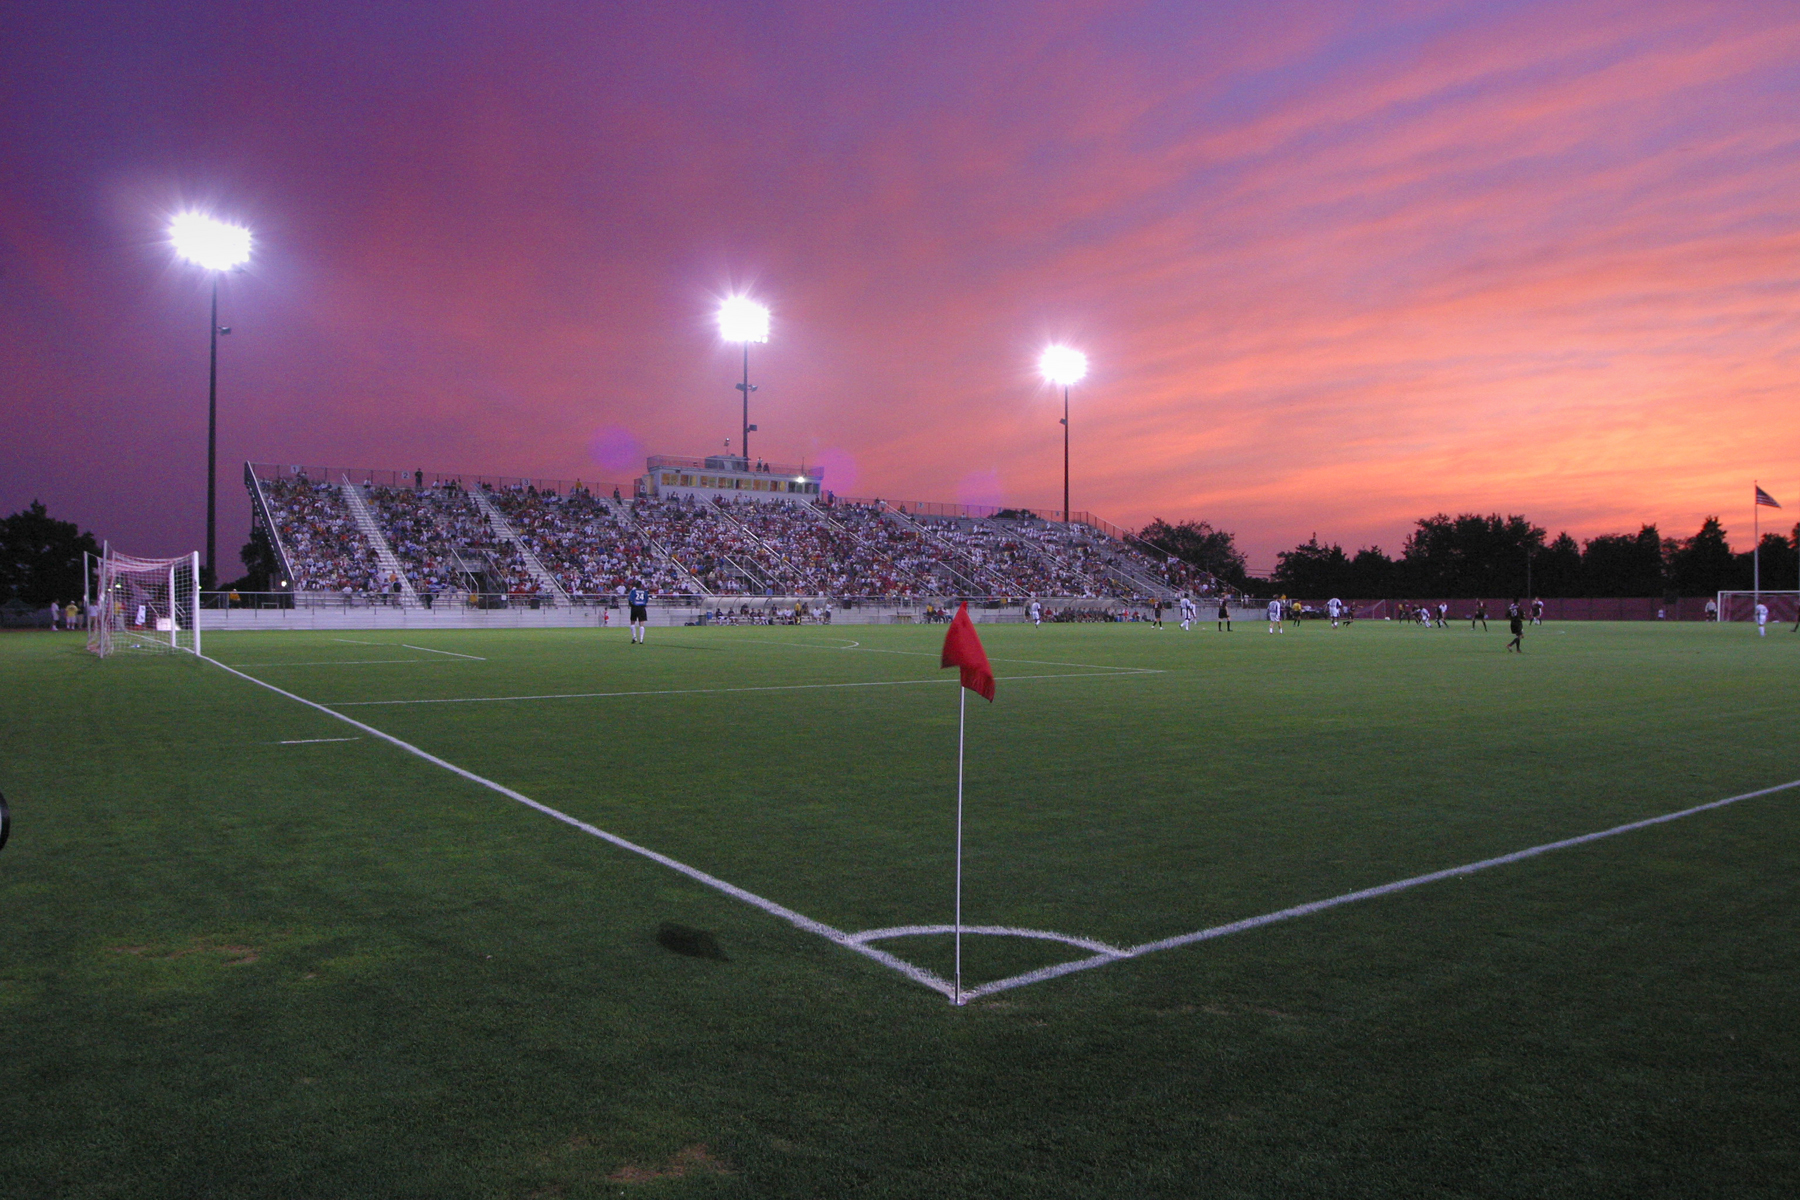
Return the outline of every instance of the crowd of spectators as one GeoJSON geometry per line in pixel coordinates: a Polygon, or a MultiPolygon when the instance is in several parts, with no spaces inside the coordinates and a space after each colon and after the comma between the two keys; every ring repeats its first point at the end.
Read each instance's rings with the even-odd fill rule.
{"type": "Polygon", "coordinates": [[[525,544],[570,595],[577,598],[622,597],[632,584],[640,581],[653,592],[687,591],[692,581],[659,554],[646,537],[624,513],[622,503],[601,501],[582,488],[563,496],[529,487],[498,492],[491,498],[525,544]]]}
{"type": "Polygon", "coordinates": [[[263,481],[264,497],[287,554],[294,589],[353,593],[386,591],[391,582],[383,577],[375,554],[345,502],[338,485],[300,475],[263,481]]]}
{"type": "MultiPolygon", "coordinates": [[[[1213,581],[1179,561],[1160,562],[1088,527],[1026,518],[905,517],[878,503],[723,500],[675,498],[600,499],[579,486],[566,494],[522,485],[483,493],[530,553],[572,597],[616,599],[637,583],[654,593],[721,596],[818,595],[884,600],[951,595],[1018,600],[1036,596],[1095,598],[1171,590],[1205,596],[1213,581]]],[[[532,597],[546,587],[511,539],[496,532],[475,496],[454,482],[409,488],[364,485],[364,496],[415,590],[426,596],[457,590],[487,590],[532,597]]],[[[301,477],[265,481],[270,509],[302,590],[385,591],[389,586],[337,487],[301,477]]]]}

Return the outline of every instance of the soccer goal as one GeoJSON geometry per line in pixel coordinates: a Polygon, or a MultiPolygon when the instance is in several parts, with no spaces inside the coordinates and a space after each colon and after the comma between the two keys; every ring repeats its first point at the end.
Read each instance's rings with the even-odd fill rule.
{"type": "Polygon", "coordinates": [[[88,650],[103,658],[121,649],[201,654],[198,553],[172,558],[143,558],[122,554],[107,547],[100,559],[96,598],[89,622],[88,650]]]}
{"type": "Polygon", "coordinates": [[[1718,621],[1749,621],[1754,619],[1754,608],[1759,599],[1768,608],[1768,619],[1771,624],[1793,623],[1796,619],[1797,605],[1800,605],[1800,591],[1766,589],[1759,592],[1747,591],[1722,591],[1717,594],[1718,621]]]}

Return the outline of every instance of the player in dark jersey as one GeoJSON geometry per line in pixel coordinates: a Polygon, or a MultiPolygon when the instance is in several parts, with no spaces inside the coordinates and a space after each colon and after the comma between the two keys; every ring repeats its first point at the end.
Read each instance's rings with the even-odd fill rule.
{"type": "Polygon", "coordinates": [[[1522,637],[1524,626],[1524,619],[1523,610],[1520,601],[1516,599],[1508,608],[1508,616],[1512,638],[1505,648],[1509,651],[1515,651],[1522,654],[1522,637]]]}
{"type": "Polygon", "coordinates": [[[633,644],[644,643],[647,624],[647,607],[650,595],[640,582],[635,582],[628,593],[629,617],[633,644]]]}
{"type": "Polygon", "coordinates": [[[1482,631],[1487,631],[1487,616],[1484,600],[1477,600],[1475,609],[1471,619],[1472,632],[1479,621],[1482,631]]]}
{"type": "Polygon", "coordinates": [[[1218,602],[1217,615],[1217,631],[1231,632],[1231,617],[1228,597],[1222,594],[1218,602]]]}

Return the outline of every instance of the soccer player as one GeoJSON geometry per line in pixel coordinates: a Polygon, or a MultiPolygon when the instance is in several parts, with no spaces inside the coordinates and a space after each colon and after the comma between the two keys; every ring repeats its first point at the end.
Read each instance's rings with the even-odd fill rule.
{"type": "Polygon", "coordinates": [[[1269,602],[1267,612],[1269,624],[1268,633],[1273,634],[1282,632],[1282,601],[1277,597],[1269,602]]]}
{"type": "Polygon", "coordinates": [[[1181,618],[1181,627],[1183,631],[1191,631],[1191,627],[1197,616],[1197,609],[1192,599],[1184,593],[1179,598],[1179,606],[1181,618]]]}
{"type": "Polygon", "coordinates": [[[1159,597],[1153,599],[1153,628],[1160,630],[1163,628],[1162,617],[1164,606],[1163,600],[1159,597]]]}
{"type": "Polygon", "coordinates": [[[1471,620],[1471,630],[1473,631],[1478,621],[1483,632],[1487,632],[1487,617],[1484,600],[1478,599],[1471,620]]]}
{"type": "Polygon", "coordinates": [[[1437,627],[1447,629],[1447,618],[1448,606],[1447,602],[1440,602],[1437,607],[1437,627]]]}
{"type": "Polygon", "coordinates": [[[1227,595],[1221,594],[1218,604],[1217,613],[1217,631],[1231,632],[1231,616],[1229,608],[1229,599],[1227,595]]]}
{"type": "Polygon", "coordinates": [[[1505,648],[1509,651],[1515,651],[1522,654],[1522,637],[1524,625],[1523,609],[1519,599],[1515,598],[1508,608],[1508,615],[1512,638],[1505,648]]]}
{"type": "Polygon", "coordinates": [[[1029,612],[1030,618],[1035,627],[1041,627],[1042,610],[1040,602],[1034,597],[1031,601],[1029,607],[1029,612]]]}
{"type": "Polygon", "coordinates": [[[640,581],[634,581],[627,598],[629,606],[629,620],[633,645],[645,642],[649,594],[640,581]]]}
{"type": "Polygon", "coordinates": [[[1767,605],[1759,600],[1754,607],[1753,613],[1759,636],[1760,637],[1766,636],[1766,630],[1769,612],[1767,605]]]}
{"type": "Polygon", "coordinates": [[[1541,626],[1544,608],[1544,604],[1541,598],[1534,598],[1531,605],[1531,624],[1535,626],[1541,626]]]}
{"type": "Polygon", "coordinates": [[[1331,621],[1332,628],[1338,628],[1343,605],[1341,600],[1334,597],[1327,601],[1327,611],[1331,621]]]}

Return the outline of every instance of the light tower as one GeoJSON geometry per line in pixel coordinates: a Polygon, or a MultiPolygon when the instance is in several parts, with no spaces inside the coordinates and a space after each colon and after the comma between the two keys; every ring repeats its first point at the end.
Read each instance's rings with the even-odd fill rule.
{"type": "Polygon", "coordinates": [[[206,573],[216,585],[216,417],[218,336],[230,330],[218,324],[218,278],[224,272],[238,268],[249,260],[251,248],[251,235],[248,229],[223,222],[203,214],[190,212],[177,215],[170,223],[169,236],[176,252],[183,259],[211,273],[211,298],[207,482],[206,573]]]}
{"type": "Polygon", "coordinates": [[[1039,369],[1046,381],[1062,387],[1064,394],[1064,411],[1061,423],[1064,429],[1064,494],[1063,519],[1066,524],[1070,520],[1069,449],[1069,387],[1087,374],[1088,360],[1082,352],[1055,343],[1043,351],[1039,361],[1039,369]]]}
{"type": "Polygon", "coordinates": [[[750,343],[766,343],[769,337],[770,313],[767,308],[743,296],[734,296],[726,299],[720,306],[717,317],[721,336],[726,342],[737,342],[743,344],[743,380],[737,387],[742,393],[743,413],[740,452],[749,464],[748,434],[758,428],[748,421],[748,396],[757,388],[749,382],[748,351],[750,343]]]}

